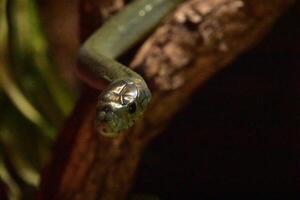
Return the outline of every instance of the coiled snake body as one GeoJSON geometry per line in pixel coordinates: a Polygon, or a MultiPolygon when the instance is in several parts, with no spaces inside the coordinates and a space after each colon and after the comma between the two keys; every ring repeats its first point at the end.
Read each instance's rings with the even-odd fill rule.
{"type": "Polygon", "coordinates": [[[96,87],[93,83],[95,79],[103,79],[109,82],[108,87],[100,94],[97,108],[96,121],[95,125],[97,130],[104,135],[113,137],[118,135],[122,131],[132,126],[135,122],[144,112],[151,98],[151,93],[142,77],[130,69],[115,60],[119,56],[142,38],[158,24],[164,16],[174,8],[179,3],[184,0],[136,0],[128,6],[121,12],[112,18],[100,28],[93,33],[85,42],[80,49],[79,59],[80,63],[79,70],[82,74],[88,74],[88,76],[82,76],[85,81],[96,87]]]}

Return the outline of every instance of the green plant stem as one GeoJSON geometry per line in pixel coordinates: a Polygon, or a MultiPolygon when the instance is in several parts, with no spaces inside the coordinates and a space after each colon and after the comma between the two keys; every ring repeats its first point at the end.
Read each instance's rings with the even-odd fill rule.
{"type": "Polygon", "coordinates": [[[34,0],[11,0],[10,12],[11,43],[11,57],[13,73],[20,87],[27,97],[47,119],[57,127],[60,127],[65,117],[70,111],[74,103],[74,99],[71,94],[70,90],[66,89],[66,84],[60,77],[51,64],[50,58],[49,60],[47,43],[41,31],[34,0]]]}
{"type": "MultiPolygon", "coordinates": [[[[49,59],[49,47],[48,47],[44,32],[41,29],[42,27],[39,19],[38,10],[36,3],[36,0],[27,0],[28,14],[28,24],[31,30],[25,33],[30,36],[31,35],[35,38],[32,42],[32,50],[34,62],[44,80],[49,88],[49,90],[55,100],[63,112],[65,116],[69,114],[74,104],[74,96],[70,90],[66,85],[66,84],[62,77],[58,72],[59,70],[52,65],[52,60],[49,59]]],[[[21,0],[16,1],[21,2],[21,0]]]]}
{"type": "Polygon", "coordinates": [[[0,22],[0,81],[2,89],[4,90],[6,94],[11,100],[15,106],[19,109],[22,114],[32,122],[38,126],[48,137],[52,138],[54,137],[53,132],[51,126],[26,98],[20,90],[16,85],[12,78],[8,69],[7,70],[8,62],[7,58],[8,56],[8,50],[7,46],[8,36],[8,28],[6,12],[6,8],[7,4],[6,0],[1,0],[0,9],[0,15],[1,13],[0,22]]]}

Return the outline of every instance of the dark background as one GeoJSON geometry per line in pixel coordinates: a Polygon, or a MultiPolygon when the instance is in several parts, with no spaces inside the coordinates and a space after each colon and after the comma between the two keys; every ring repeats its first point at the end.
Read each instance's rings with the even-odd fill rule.
{"type": "Polygon", "coordinates": [[[285,196],[286,192],[296,193],[300,191],[300,108],[300,38],[300,2],[296,6],[288,11],[275,25],[271,32],[254,48],[240,57],[236,62],[213,78],[193,96],[189,104],[170,124],[165,133],[155,139],[146,150],[141,162],[135,181],[133,192],[154,194],[164,199],[183,199],[193,193],[197,193],[199,198],[222,197],[229,192],[249,192],[269,196],[279,192],[285,196]]]}

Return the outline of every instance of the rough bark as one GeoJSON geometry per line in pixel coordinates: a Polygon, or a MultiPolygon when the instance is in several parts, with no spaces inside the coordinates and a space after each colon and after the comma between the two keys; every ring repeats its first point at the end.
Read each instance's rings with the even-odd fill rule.
{"type": "MultiPolygon", "coordinates": [[[[95,132],[93,128],[93,122],[98,91],[85,87],[73,113],[67,122],[58,139],[52,159],[43,175],[39,199],[124,199],[130,187],[138,162],[143,150],[151,140],[161,132],[168,122],[185,104],[194,91],[201,86],[204,82],[231,62],[240,54],[259,41],[270,28],[273,23],[286,9],[293,1],[289,0],[271,0],[267,1],[251,0],[189,0],[172,13],[168,18],[142,46],[132,61],[133,68],[143,75],[149,84],[153,93],[153,98],[148,110],[143,119],[131,129],[116,139],[105,138],[95,132]]],[[[82,17],[81,32],[84,39],[99,25],[100,12],[100,4],[95,0],[81,0],[82,17]]]]}

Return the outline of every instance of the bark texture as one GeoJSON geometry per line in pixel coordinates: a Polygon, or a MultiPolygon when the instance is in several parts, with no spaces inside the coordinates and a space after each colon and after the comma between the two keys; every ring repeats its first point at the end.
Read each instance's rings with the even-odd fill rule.
{"type": "MultiPolygon", "coordinates": [[[[290,0],[271,0],[267,1],[253,0],[189,0],[182,5],[162,23],[160,27],[145,41],[132,60],[131,66],[145,77],[153,93],[153,99],[143,119],[131,129],[115,139],[105,138],[95,132],[93,126],[97,96],[99,92],[85,87],[74,111],[67,122],[59,137],[53,153],[53,157],[43,175],[39,195],[39,199],[103,199],[107,200],[124,199],[130,187],[139,160],[143,150],[151,140],[161,132],[170,120],[186,103],[195,90],[213,75],[229,64],[240,54],[259,41],[270,28],[273,23],[286,9],[294,1],[290,0]]],[[[113,12],[123,5],[121,1],[81,0],[81,32],[83,40],[87,36],[101,24],[103,17],[109,15],[102,5],[109,5],[113,12]]]]}

